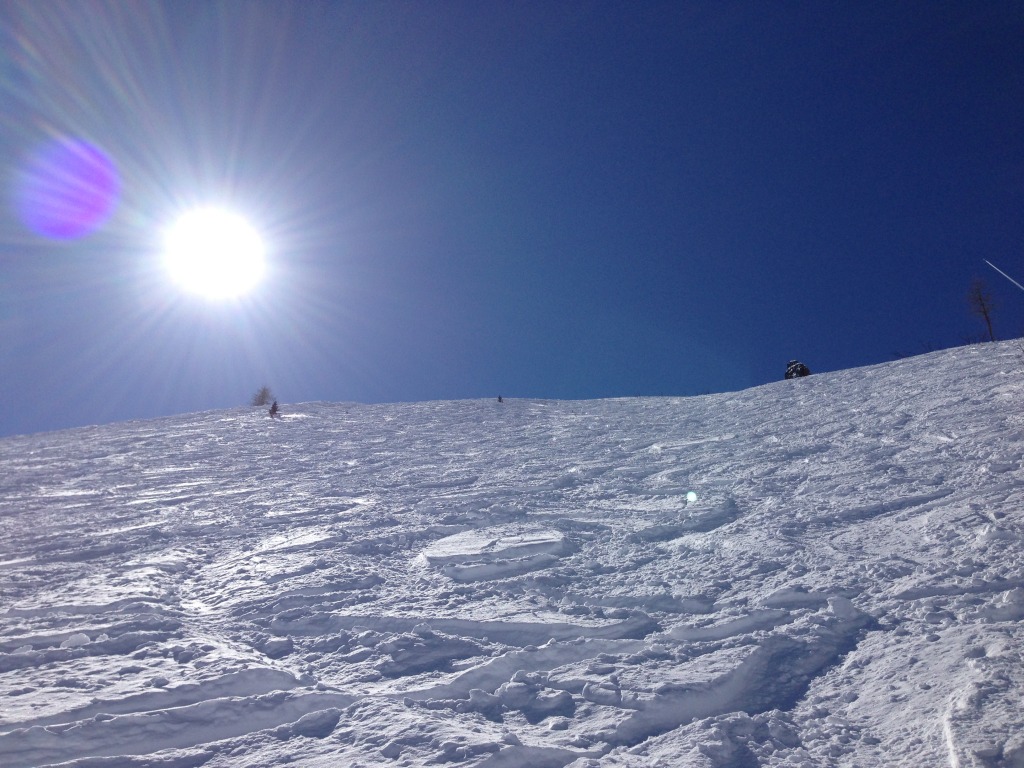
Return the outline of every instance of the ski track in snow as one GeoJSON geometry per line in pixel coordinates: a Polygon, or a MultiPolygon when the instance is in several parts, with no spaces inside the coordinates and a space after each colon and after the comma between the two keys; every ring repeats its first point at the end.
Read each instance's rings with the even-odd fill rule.
{"type": "Polygon", "coordinates": [[[567,402],[517,399],[386,405],[306,404],[285,407],[280,421],[249,408],[0,439],[0,765],[33,766],[437,765],[605,768],[612,766],[1024,766],[1024,567],[1024,474],[1024,360],[1014,343],[965,347],[887,364],[711,396],[567,402]]]}

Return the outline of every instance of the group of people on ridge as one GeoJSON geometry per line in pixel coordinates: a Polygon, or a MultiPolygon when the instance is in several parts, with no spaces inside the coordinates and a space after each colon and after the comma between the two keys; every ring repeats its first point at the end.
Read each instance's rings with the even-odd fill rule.
{"type": "Polygon", "coordinates": [[[787,365],[785,375],[785,379],[790,379],[807,376],[811,374],[811,372],[807,366],[797,360],[791,360],[787,365]]]}

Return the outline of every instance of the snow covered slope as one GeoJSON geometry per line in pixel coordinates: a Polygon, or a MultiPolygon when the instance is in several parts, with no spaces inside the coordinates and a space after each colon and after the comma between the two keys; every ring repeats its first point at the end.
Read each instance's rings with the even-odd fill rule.
{"type": "Polygon", "coordinates": [[[0,440],[0,765],[6,766],[417,766],[434,765],[562,767],[677,766],[1024,766],[1024,512],[1024,355],[1014,342],[949,350],[902,361],[705,397],[568,402],[519,400],[376,405],[310,404],[285,407],[279,422],[260,410],[241,409],[0,440]]]}

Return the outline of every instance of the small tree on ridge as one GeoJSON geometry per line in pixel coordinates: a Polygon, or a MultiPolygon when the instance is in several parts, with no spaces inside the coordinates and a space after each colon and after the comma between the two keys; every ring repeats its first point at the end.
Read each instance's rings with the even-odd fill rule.
{"type": "Polygon", "coordinates": [[[254,394],[251,400],[251,406],[266,406],[276,399],[269,387],[264,385],[254,394]]]}
{"type": "Polygon", "coordinates": [[[968,296],[969,303],[972,313],[981,317],[985,322],[990,342],[996,340],[993,329],[991,315],[994,305],[991,294],[983,280],[979,279],[975,279],[972,283],[968,296]]]}

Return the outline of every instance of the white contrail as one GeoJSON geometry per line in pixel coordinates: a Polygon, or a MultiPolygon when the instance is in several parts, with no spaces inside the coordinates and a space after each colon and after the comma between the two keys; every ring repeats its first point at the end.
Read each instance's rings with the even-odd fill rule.
{"type": "Polygon", "coordinates": [[[1012,283],[1023,291],[1024,291],[1024,286],[1023,286],[1000,269],[987,260],[984,260],[987,264],[1012,283]]]}

